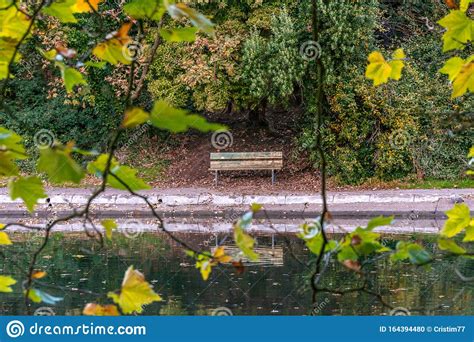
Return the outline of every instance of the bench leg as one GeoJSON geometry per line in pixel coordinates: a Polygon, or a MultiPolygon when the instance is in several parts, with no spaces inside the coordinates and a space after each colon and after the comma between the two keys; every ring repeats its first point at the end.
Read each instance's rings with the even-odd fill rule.
{"type": "Polygon", "coordinates": [[[216,169],[215,174],[215,184],[217,187],[218,183],[218,172],[216,169]]]}
{"type": "Polygon", "coordinates": [[[272,170],[272,185],[274,185],[276,179],[275,170],[272,170]]]}

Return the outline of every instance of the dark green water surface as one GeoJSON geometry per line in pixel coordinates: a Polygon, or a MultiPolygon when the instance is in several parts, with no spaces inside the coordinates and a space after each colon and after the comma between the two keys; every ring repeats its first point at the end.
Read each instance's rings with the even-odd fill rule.
{"type": "MultiPolygon", "coordinates": [[[[78,233],[53,234],[50,244],[39,257],[38,268],[48,272],[39,288],[53,295],[64,299],[56,305],[34,304],[30,311],[40,313],[46,308],[58,315],[80,315],[85,303],[97,301],[108,304],[106,292],[120,288],[125,270],[131,265],[142,272],[165,301],[145,307],[144,315],[210,315],[214,313],[241,315],[308,315],[311,310],[311,291],[307,283],[313,267],[300,264],[296,257],[304,264],[309,261],[308,252],[299,240],[291,236],[280,236],[262,235],[257,237],[258,249],[262,259],[257,263],[246,263],[243,274],[231,266],[219,266],[214,269],[208,281],[203,281],[199,272],[180,248],[163,235],[150,233],[129,237],[118,234],[102,248],[99,243],[78,233]]],[[[473,293],[474,285],[472,281],[464,281],[456,274],[456,270],[467,277],[474,277],[474,260],[442,259],[427,267],[416,267],[405,264],[392,265],[384,260],[374,262],[368,266],[368,287],[373,291],[381,294],[384,301],[392,306],[408,309],[412,315],[474,315],[473,293]]],[[[21,288],[21,283],[33,253],[41,243],[41,236],[22,233],[10,234],[15,243],[11,246],[1,246],[6,258],[0,259],[0,275],[11,275],[18,280],[13,293],[0,293],[0,315],[25,315],[25,305],[21,288]]],[[[317,315],[389,315],[391,310],[383,305],[372,295],[360,292],[344,294],[318,293],[317,315]]],[[[321,283],[321,287],[344,290],[361,286],[360,276],[335,262],[331,262],[321,283]]],[[[237,253],[231,237],[226,235],[180,234],[181,238],[196,248],[211,249],[217,243],[225,245],[229,254],[237,253]]],[[[436,247],[433,237],[410,238],[422,243],[433,252],[436,247]]],[[[395,243],[390,239],[385,239],[387,246],[395,243]]]]}

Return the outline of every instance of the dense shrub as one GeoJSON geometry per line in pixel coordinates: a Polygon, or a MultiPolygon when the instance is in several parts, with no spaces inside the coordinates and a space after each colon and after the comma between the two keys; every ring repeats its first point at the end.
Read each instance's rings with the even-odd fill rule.
{"type": "MultiPolygon", "coordinates": [[[[328,154],[330,174],[345,183],[360,183],[369,178],[391,180],[415,174],[419,177],[451,179],[461,174],[467,149],[473,144],[473,131],[459,130],[451,119],[453,112],[470,111],[474,106],[472,96],[460,101],[449,102],[450,93],[446,77],[438,73],[445,59],[441,49],[440,33],[434,24],[447,10],[440,1],[415,2],[379,0],[354,1],[350,0],[331,1],[317,0],[321,25],[319,35],[320,55],[325,69],[324,92],[323,144],[328,154]],[[401,80],[375,89],[364,76],[367,55],[376,48],[388,56],[397,47],[403,47],[409,59],[401,80]]],[[[306,115],[299,123],[295,135],[302,149],[307,150],[314,165],[318,162],[315,146],[315,85],[311,75],[313,63],[302,58],[300,47],[312,40],[310,2],[274,0],[223,2],[196,5],[216,22],[216,33],[213,39],[200,34],[194,43],[161,43],[147,79],[145,95],[140,99],[145,108],[153,99],[164,99],[176,106],[204,112],[225,112],[231,115],[238,111],[260,116],[273,109],[289,113],[305,111],[306,115]]],[[[12,81],[8,93],[8,103],[14,116],[0,116],[0,122],[27,137],[30,147],[36,133],[43,128],[49,130],[61,141],[73,140],[82,148],[101,148],[111,128],[118,123],[121,103],[111,103],[112,95],[123,91],[128,75],[120,68],[113,74],[109,68],[87,70],[90,87],[68,96],[58,81],[58,71],[46,63],[37,51],[27,47],[23,54],[27,57],[16,68],[17,78],[12,81]]],[[[71,46],[80,52],[87,50],[92,40],[98,37],[97,32],[81,30],[81,23],[59,33],[55,32],[55,22],[39,24],[41,44],[47,49],[67,38],[71,46]]],[[[87,26],[113,31],[118,25],[113,19],[103,23],[91,17],[87,26]]],[[[108,2],[112,12],[114,4],[108,2]]],[[[164,26],[173,24],[165,20],[164,26]]],[[[465,54],[473,52],[467,48],[465,54]]]]}

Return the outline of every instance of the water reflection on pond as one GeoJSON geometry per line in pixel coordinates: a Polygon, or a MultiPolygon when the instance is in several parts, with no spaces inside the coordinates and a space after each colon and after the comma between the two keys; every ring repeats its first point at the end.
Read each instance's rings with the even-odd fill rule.
{"type": "MultiPolygon", "coordinates": [[[[59,315],[79,315],[85,304],[97,300],[93,295],[78,292],[73,290],[89,290],[100,295],[119,288],[125,271],[130,264],[144,273],[155,289],[166,300],[146,307],[145,315],[210,315],[215,309],[224,307],[230,309],[234,315],[307,315],[311,308],[311,293],[307,282],[311,269],[294,259],[308,262],[308,252],[300,241],[291,236],[259,235],[257,239],[261,260],[257,263],[247,263],[243,274],[233,267],[217,266],[206,283],[202,280],[199,272],[188,257],[164,235],[148,233],[129,237],[118,234],[102,250],[98,243],[78,233],[56,233],[40,258],[38,265],[49,273],[44,282],[64,287],[74,291],[43,288],[52,294],[65,299],[52,309],[59,315]],[[285,239],[290,242],[291,252],[286,243],[285,239]]],[[[474,276],[474,260],[451,260],[435,261],[430,267],[417,268],[404,264],[392,265],[384,261],[379,261],[370,266],[369,288],[382,294],[384,299],[393,306],[409,308],[416,315],[474,315],[473,295],[474,283],[464,282],[455,274],[456,268],[469,277],[474,276]]],[[[320,293],[317,313],[321,315],[386,315],[391,311],[385,308],[371,295],[355,292],[344,296],[320,293]]],[[[33,251],[41,244],[41,236],[16,232],[11,234],[16,243],[3,249],[8,259],[0,261],[0,274],[12,275],[17,279],[24,279],[15,264],[26,270],[33,251]]],[[[337,263],[332,263],[321,286],[341,289],[353,288],[360,285],[359,276],[337,263]]],[[[230,253],[238,253],[229,235],[180,234],[182,238],[195,247],[212,248],[217,243],[226,245],[230,253]]],[[[20,282],[14,286],[14,293],[1,293],[0,315],[16,315],[25,314],[20,282]]],[[[435,247],[434,238],[417,236],[415,241],[422,242],[430,251],[435,247]]],[[[384,242],[393,247],[394,242],[388,238],[384,242]]],[[[36,303],[34,309],[46,306],[36,303]]]]}

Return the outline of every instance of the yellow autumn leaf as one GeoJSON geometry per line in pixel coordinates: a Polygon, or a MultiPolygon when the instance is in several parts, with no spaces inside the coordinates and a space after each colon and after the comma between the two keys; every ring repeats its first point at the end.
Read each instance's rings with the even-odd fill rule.
{"type": "Polygon", "coordinates": [[[374,87],[379,85],[387,82],[389,77],[391,73],[391,69],[390,67],[381,53],[377,51],[370,53],[368,58],[369,64],[366,70],[366,77],[374,81],[374,87]]]}
{"type": "Polygon", "coordinates": [[[34,271],[32,275],[32,279],[39,279],[43,278],[48,274],[44,271],[34,271]]]}
{"type": "Polygon", "coordinates": [[[386,61],[382,54],[377,51],[371,53],[368,58],[369,64],[366,70],[366,78],[373,80],[374,87],[388,82],[389,79],[399,80],[401,76],[402,70],[404,66],[404,62],[403,61],[406,57],[402,49],[397,49],[392,56],[392,60],[386,61]]]}
{"type": "Polygon", "coordinates": [[[474,2],[474,0],[461,0],[460,3],[460,10],[464,12],[466,12],[470,5],[470,4],[474,2]]]}
{"type": "Polygon", "coordinates": [[[15,6],[12,6],[7,9],[0,11],[0,37],[6,37],[10,39],[17,40],[21,39],[23,35],[27,32],[30,22],[29,18],[22,12],[17,10],[15,6]]]}
{"type": "Polygon", "coordinates": [[[453,87],[452,98],[456,98],[461,96],[469,91],[474,93],[474,54],[465,60],[459,57],[453,57],[448,60],[440,71],[440,73],[446,74],[452,83],[453,87]]]}
{"type": "Polygon", "coordinates": [[[0,292],[9,293],[14,291],[11,288],[12,285],[16,284],[17,281],[11,277],[9,276],[1,276],[0,274],[0,292]]]}
{"type": "Polygon", "coordinates": [[[78,13],[91,12],[94,10],[97,11],[99,3],[103,1],[101,0],[77,0],[76,4],[72,7],[74,13],[78,13]]]}
{"type": "Polygon", "coordinates": [[[474,40],[474,22],[464,11],[460,10],[451,10],[448,15],[442,18],[438,23],[440,25],[445,29],[442,39],[443,39],[443,52],[445,52],[456,49],[464,49],[468,45],[467,43],[474,40]]]}
{"type": "Polygon", "coordinates": [[[105,230],[107,239],[112,239],[112,231],[118,228],[118,226],[115,220],[109,219],[104,219],[106,220],[102,220],[101,223],[105,230]]]}
{"type": "Polygon", "coordinates": [[[3,232],[0,232],[0,245],[11,245],[12,243],[7,233],[3,232]]]}
{"type": "Polygon", "coordinates": [[[461,96],[465,94],[465,93],[469,91],[474,93],[474,63],[471,62],[463,68],[456,79],[453,83],[453,89],[452,98],[456,98],[461,96]]]}
{"type": "Polygon", "coordinates": [[[204,281],[207,281],[212,270],[212,262],[209,257],[205,257],[200,260],[196,261],[196,268],[198,268],[204,281]]]}
{"type": "Polygon", "coordinates": [[[255,240],[249,235],[245,233],[241,226],[235,225],[234,228],[234,239],[236,244],[242,252],[246,257],[253,261],[257,261],[259,259],[259,255],[254,251],[255,240]]]}
{"type": "Polygon", "coordinates": [[[232,257],[228,255],[225,254],[225,250],[223,246],[216,248],[213,254],[213,260],[216,264],[219,263],[227,263],[232,261],[232,257]]]}
{"type": "Polygon", "coordinates": [[[405,53],[404,53],[403,49],[398,49],[392,54],[392,59],[389,63],[392,69],[390,76],[391,79],[398,80],[401,78],[402,71],[404,67],[404,60],[406,57],[405,53]]]}
{"type": "Polygon", "coordinates": [[[89,303],[84,307],[83,312],[84,315],[95,316],[120,316],[117,306],[111,304],[103,306],[95,303],[89,303]]]}
{"type": "Polygon", "coordinates": [[[144,123],[150,119],[150,115],[146,112],[140,108],[135,107],[126,111],[124,117],[122,124],[122,127],[127,128],[133,128],[144,123]]]}
{"type": "Polygon", "coordinates": [[[132,60],[130,57],[130,53],[128,50],[128,46],[132,41],[131,37],[129,37],[128,33],[133,23],[124,23],[121,27],[117,32],[110,34],[110,38],[105,41],[98,44],[93,50],[93,54],[100,59],[108,62],[114,65],[118,63],[127,64],[131,64],[132,60]]]}
{"type": "Polygon", "coordinates": [[[119,305],[124,314],[141,313],[143,310],[143,306],[162,300],[162,298],[156,293],[154,291],[152,287],[145,279],[144,275],[130,266],[126,272],[123,281],[122,286],[118,293],[112,292],[108,292],[108,297],[112,299],[115,303],[119,305]]]}

